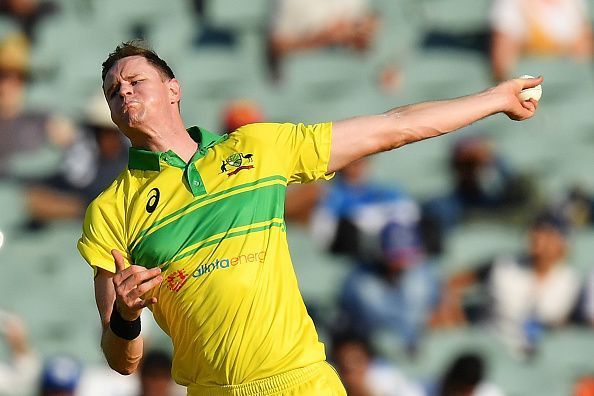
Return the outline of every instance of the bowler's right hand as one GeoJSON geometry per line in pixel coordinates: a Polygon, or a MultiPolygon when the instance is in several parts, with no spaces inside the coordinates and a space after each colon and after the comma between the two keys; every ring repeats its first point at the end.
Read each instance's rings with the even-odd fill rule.
{"type": "Polygon", "coordinates": [[[116,272],[112,279],[116,295],[116,308],[123,319],[127,321],[133,321],[139,317],[143,308],[153,304],[157,303],[157,298],[153,297],[143,300],[142,296],[148,291],[159,285],[163,279],[160,268],[146,269],[145,267],[134,265],[125,268],[124,260],[122,254],[114,248],[111,252],[114,259],[116,272]]]}

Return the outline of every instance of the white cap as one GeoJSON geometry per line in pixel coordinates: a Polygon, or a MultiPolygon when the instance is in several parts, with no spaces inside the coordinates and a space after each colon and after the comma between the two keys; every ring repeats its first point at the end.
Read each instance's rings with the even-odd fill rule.
{"type": "Polygon", "coordinates": [[[85,109],[85,122],[92,125],[101,127],[117,129],[117,126],[113,123],[108,105],[103,94],[95,94],[89,101],[85,109]]]}

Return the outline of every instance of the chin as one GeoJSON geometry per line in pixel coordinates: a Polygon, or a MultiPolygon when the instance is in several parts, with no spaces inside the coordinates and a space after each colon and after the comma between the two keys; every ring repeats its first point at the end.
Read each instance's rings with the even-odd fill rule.
{"type": "Polygon", "coordinates": [[[124,119],[123,118],[124,124],[125,124],[130,128],[137,128],[141,126],[144,122],[145,118],[143,113],[133,112],[125,114],[124,119]]]}

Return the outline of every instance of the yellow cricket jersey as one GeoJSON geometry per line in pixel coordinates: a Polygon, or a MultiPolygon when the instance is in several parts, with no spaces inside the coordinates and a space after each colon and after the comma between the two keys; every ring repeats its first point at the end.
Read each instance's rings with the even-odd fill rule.
{"type": "Polygon", "coordinates": [[[159,299],[152,309],[156,322],[172,339],[174,347],[173,378],[190,389],[196,385],[208,387],[241,384],[265,378],[325,360],[325,353],[300,295],[287,244],[284,220],[284,203],[287,183],[326,178],[331,142],[331,122],[309,126],[289,124],[254,124],[246,126],[229,135],[219,136],[194,126],[188,131],[200,146],[188,165],[173,152],[152,152],[131,148],[128,168],[88,207],[78,249],[89,264],[112,272],[116,269],[110,252],[113,247],[121,251],[127,263],[148,267],[162,266],[164,282],[149,293],[159,299]]]}

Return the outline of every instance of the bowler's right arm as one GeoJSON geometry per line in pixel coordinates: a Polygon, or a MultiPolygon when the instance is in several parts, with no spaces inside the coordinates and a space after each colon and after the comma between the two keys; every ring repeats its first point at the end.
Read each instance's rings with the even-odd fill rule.
{"type": "Polygon", "coordinates": [[[123,338],[114,333],[110,325],[114,307],[118,310],[119,316],[125,321],[132,322],[139,319],[142,309],[157,302],[155,297],[143,299],[143,295],[148,291],[159,285],[162,281],[161,271],[159,268],[147,269],[141,266],[131,265],[126,268],[121,253],[114,249],[112,253],[115,265],[116,273],[112,273],[98,267],[94,282],[96,303],[99,311],[102,327],[101,348],[110,367],[121,374],[128,375],[135,371],[142,357],[143,351],[143,338],[139,335],[131,340],[123,338]]]}
{"type": "Polygon", "coordinates": [[[112,279],[114,274],[103,269],[99,269],[94,280],[95,298],[100,317],[102,327],[101,348],[105,356],[109,366],[114,370],[123,375],[129,375],[135,371],[142,357],[143,349],[143,339],[141,335],[131,341],[121,338],[114,334],[110,327],[110,320],[115,300],[115,291],[112,279]]]}

